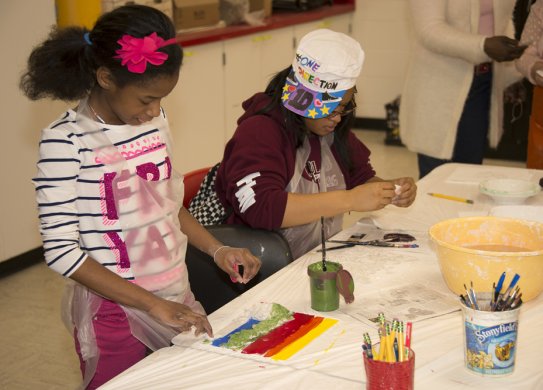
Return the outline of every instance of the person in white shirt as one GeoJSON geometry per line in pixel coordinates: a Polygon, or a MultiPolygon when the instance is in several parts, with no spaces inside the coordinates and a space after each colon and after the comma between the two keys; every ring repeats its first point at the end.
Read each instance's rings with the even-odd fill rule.
{"type": "Polygon", "coordinates": [[[516,0],[408,0],[415,37],[402,94],[400,110],[400,137],[409,150],[417,153],[420,179],[438,166],[451,161],[464,163],[481,164],[487,145],[496,148],[503,132],[503,91],[507,86],[521,78],[511,62],[520,56],[525,48],[512,38],[512,11],[516,0]]]}

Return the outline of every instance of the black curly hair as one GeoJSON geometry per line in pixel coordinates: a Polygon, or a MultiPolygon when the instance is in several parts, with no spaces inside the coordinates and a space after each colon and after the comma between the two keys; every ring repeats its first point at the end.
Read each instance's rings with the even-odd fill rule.
{"type": "Polygon", "coordinates": [[[33,50],[29,57],[26,71],[21,78],[20,87],[28,98],[35,100],[47,97],[65,101],[74,101],[85,97],[96,84],[96,70],[100,67],[105,67],[110,71],[116,84],[120,87],[130,84],[142,85],[157,77],[173,75],[180,71],[183,56],[182,47],[177,44],[165,46],[158,50],[168,54],[168,59],[161,65],[148,64],[144,73],[138,74],[129,72],[126,67],[121,65],[121,60],[115,57],[120,45],[116,42],[126,34],[139,38],[147,36],[154,32],[165,40],[175,37],[176,33],[174,25],[166,15],[157,9],[141,5],[123,6],[101,16],[90,31],[82,27],[53,28],[48,38],[33,50]]]}

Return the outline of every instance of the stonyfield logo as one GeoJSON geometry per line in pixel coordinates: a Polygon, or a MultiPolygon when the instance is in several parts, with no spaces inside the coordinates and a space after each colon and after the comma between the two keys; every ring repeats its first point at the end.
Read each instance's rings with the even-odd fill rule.
{"type": "Polygon", "coordinates": [[[506,324],[501,324],[498,326],[490,328],[485,328],[481,330],[474,332],[479,342],[483,343],[490,337],[494,338],[499,336],[505,333],[516,332],[517,328],[517,322],[506,324]]]}

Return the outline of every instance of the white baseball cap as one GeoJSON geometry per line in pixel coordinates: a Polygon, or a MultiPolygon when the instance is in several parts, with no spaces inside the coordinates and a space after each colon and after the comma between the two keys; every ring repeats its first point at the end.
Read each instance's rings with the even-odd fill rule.
{"type": "Polygon", "coordinates": [[[359,43],[347,35],[327,29],[318,29],[307,34],[300,40],[292,66],[292,70],[287,79],[283,90],[282,101],[284,106],[289,110],[307,118],[318,119],[330,115],[339,104],[347,90],[355,86],[358,77],[361,71],[365,56],[359,43]]]}

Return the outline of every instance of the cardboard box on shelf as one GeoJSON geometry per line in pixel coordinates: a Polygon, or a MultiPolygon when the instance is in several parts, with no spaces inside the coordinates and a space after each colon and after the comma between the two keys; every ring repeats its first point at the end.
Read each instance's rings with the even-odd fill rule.
{"type": "Polygon", "coordinates": [[[144,5],[155,8],[163,12],[173,20],[173,9],[172,0],[102,0],[102,13],[108,12],[123,5],[134,4],[144,5]]]}
{"type": "Polygon", "coordinates": [[[219,12],[219,0],[173,0],[174,18],[174,22],[177,30],[181,30],[212,25],[216,25],[220,21],[219,12]]]}
{"type": "Polygon", "coordinates": [[[267,17],[271,16],[272,12],[272,0],[249,0],[249,12],[253,12],[258,11],[263,9],[264,11],[264,16],[267,17]]]}

